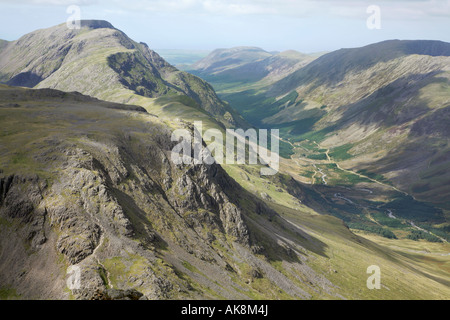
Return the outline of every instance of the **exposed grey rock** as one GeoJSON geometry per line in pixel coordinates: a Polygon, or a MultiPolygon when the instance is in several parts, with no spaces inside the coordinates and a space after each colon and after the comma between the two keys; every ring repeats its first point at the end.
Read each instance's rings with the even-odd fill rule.
{"type": "MultiPolygon", "coordinates": [[[[204,298],[207,294],[194,289],[193,282],[212,287],[226,297],[243,296],[245,283],[230,279],[230,274],[240,274],[239,264],[247,264],[250,258],[236,251],[233,246],[238,245],[251,256],[264,251],[254,243],[248,222],[255,218],[252,211],[256,210],[266,222],[265,215],[275,214],[263,203],[243,190],[219,165],[174,165],[169,158],[174,143],[170,141],[170,130],[156,122],[141,124],[124,134],[99,127],[89,127],[90,133],[75,131],[60,136],[53,135],[28,143],[34,147],[28,156],[47,178],[26,174],[0,174],[0,214],[5,222],[0,227],[4,236],[0,235],[0,245],[9,249],[0,251],[0,268],[15,268],[25,271],[9,272],[12,277],[0,276],[0,284],[20,288],[25,298],[40,296],[40,287],[45,287],[44,297],[86,299],[167,299],[190,296],[204,298]],[[67,266],[75,266],[81,269],[81,287],[67,290],[67,266]],[[200,270],[187,276],[179,265],[181,261],[191,261],[200,270]],[[50,266],[51,274],[42,275],[41,268],[50,266]],[[129,289],[134,289],[145,295],[139,297],[133,293],[125,293],[129,289]],[[245,209],[240,206],[242,199],[249,205],[245,209]],[[119,290],[107,293],[107,287],[119,290]],[[22,254],[15,254],[19,248],[22,254]]],[[[82,113],[80,109],[50,109],[52,119],[60,115],[73,128],[71,121],[82,113]]],[[[108,115],[107,122],[128,122],[135,114],[128,117],[126,112],[113,110],[108,115]],[[126,118],[113,118],[119,115],[126,118]]],[[[81,126],[90,125],[89,119],[78,120],[81,126]]],[[[267,272],[257,264],[253,264],[265,277],[267,272]]],[[[254,273],[245,276],[256,278],[260,274],[254,273]]]]}
{"type": "Polygon", "coordinates": [[[260,193],[262,199],[264,200],[271,201],[272,199],[267,193],[263,192],[260,193]]]}
{"type": "Polygon", "coordinates": [[[57,243],[57,249],[68,258],[71,263],[75,264],[81,261],[92,253],[99,243],[101,232],[100,227],[87,221],[79,221],[79,220],[74,223],[73,228],[62,232],[57,243]]]}
{"type": "Polygon", "coordinates": [[[45,186],[36,175],[27,176],[15,175],[11,175],[7,177],[0,177],[0,216],[3,215],[9,218],[17,219],[26,224],[26,240],[30,242],[33,249],[44,243],[46,239],[44,228],[44,224],[47,214],[46,208],[40,205],[43,198],[41,188],[45,186]]]}
{"type": "Polygon", "coordinates": [[[143,294],[133,289],[122,290],[118,289],[108,289],[104,292],[108,300],[139,300],[143,295],[143,294]]]}
{"type": "Polygon", "coordinates": [[[263,276],[259,270],[257,269],[252,269],[250,273],[251,277],[255,279],[258,279],[263,277],[263,276]]]}
{"type": "Polygon", "coordinates": [[[83,300],[147,300],[147,298],[140,292],[134,289],[125,289],[127,290],[119,289],[114,289],[98,289],[92,292],[86,292],[83,296],[83,300]]]}

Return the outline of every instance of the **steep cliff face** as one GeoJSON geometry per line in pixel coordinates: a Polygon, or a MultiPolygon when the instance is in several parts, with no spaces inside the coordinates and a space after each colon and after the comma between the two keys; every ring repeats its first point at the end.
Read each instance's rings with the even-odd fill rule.
{"type": "MultiPolygon", "coordinates": [[[[220,165],[175,165],[171,159],[172,148],[179,142],[171,141],[171,129],[167,124],[137,107],[104,102],[75,93],[64,93],[53,90],[30,90],[2,86],[1,90],[0,117],[2,121],[2,136],[8,137],[0,147],[0,287],[13,288],[20,298],[73,298],[81,299],[143,296],[151,299],[192,297],[242,297],[247,275],[271,281],[294,297],[309,297],[307,293],[270,265],[270,259],[286,256],[290,251],[292,263],[300,267],[301,263],[288,245],[267,237],[257,226],[274,218],[276,213],[230,178],[220,165]],[[71,265],[79,268],[81,287],[68,289],[66,272],[71,265]],[[201,271],[192,265],[203,265],[201,271]]],[[[191,125],[175,121],[172,125],[192,130],[191,125]]]]}
{"type": "MultiPolygon", "coordinates": [[[[14,225],[8,230],[22,235],[22,241],[29,245],[28,254],[39,256],[43,251],[42,246],[51,245],[71,265],[77,265],[84,269],[94,268],[94,272],[84,273],[83,287],[75,292],[76,297],[90,298],[98,289],[104,289],[112,284],[100,277],[102,272],[108,273],[101,261],[108,257],[124,257],[123,250],[139,255],[154,254],[154,249],[148,249],[158,245],[170,234],[169,239],[201,260],[215,261],[208,243],[214,240],[226,242],[228,237],[249,248],[249,231],[244,221],[243,213],[228,197],[224,189],[236,187],[218,167],[193,167],[186,169],[171,168],[170,163],[160,166],[161,171],[147,174],[146,165],[135,163],[127,169],[118,150],[112,149],[108,161],[99,151],[92,153],[76,146],[64,145],[61,141],[52,143],[61,143],[57,167],[59,172],[49,183],[35,175],[28,176],[19,174],[3,175],[0,179],[1,198],[0,205],[0,216],[14,225]],[[164,176],[163,185],[158,183],[160,176],[164,176]],[[133,226],[131,219],[138,219],[133,226]],[[219,184],[218,179],[228,184],[219,184]],[[104,250],[108,253],[95,252],[104,250]]],[[[4,268],[16,253],[2,250],[1,260],[4,268]]],[[[146,296],[160,297],[148,289],[165,291],[157,285],[144,288],[146,296]]],[[[155,160],[166,159],[166,154],[158,149],[154,154],[155,160]]],[[[153,275],[150,269],[139,277],[142,282],[153,275]]],[[[166,279],[155,277],[155,281],[172,287],[166,279]]],[[[38,288],[30,288],[30,293],[37,294],[38,288]]],[[[62,292],[47,293],[59,296],[62,292]]],[[[11,241],[2,237],[2,243],[11,241]]]]}

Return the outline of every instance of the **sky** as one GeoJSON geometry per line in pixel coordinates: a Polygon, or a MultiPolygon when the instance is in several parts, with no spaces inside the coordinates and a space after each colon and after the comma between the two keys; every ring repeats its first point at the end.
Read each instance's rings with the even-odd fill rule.
{"type": "Polygon", "coordinates": [[[389,39],[422,39],[450,41],[450,0],[389,0],[385,1],[367,0],[190,0],[0,0],[0,39],[15,40],[29,32],[63,23],[73,16],[74,11],[67,11],[72,4],[78,6],[81,19],[96,19],[107,20],[134,40],[146,42],[152,49],[210,50],[240,46],[256,46],[269,51],[282,51],[291,49],[306,53],[336,50],[342,48],[357,47],[389,39]]]}

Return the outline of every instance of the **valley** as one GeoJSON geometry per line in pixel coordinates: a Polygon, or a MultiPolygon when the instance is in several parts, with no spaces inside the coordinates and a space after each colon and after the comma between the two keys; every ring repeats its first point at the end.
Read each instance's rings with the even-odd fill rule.
{"type": "Polygon", "coordinates": [[[64,24],[28,33],[16,41],[0,42],[0,234],[0,299],[110,299],[113,294],[130,298],[163,299],[448,299],[450,295],[450,262],[448,188],[448,114],[449,44],[382,42],[380,57],[369,54],[373,49],[351,49],[325,54],[304,54],[294,51],[270,52],[254,47],[219,49],[195,63],[177,70],[143,42],[136,42],[105,20],[83,20],[80,30],[68,30],[64,24]],[[202,121],[204,131],[213,127],[223,134],[228,128],[281,129],[279,172],[274,175],[260,175],[266,164],[175,164],[170,159],[176,142],[170,136],[179,128],[194,133],[193,121],[202,121]],[[371,290],[366,285],[368,266],[377,265],[382,271],[382,290],[371,290]],[[73,265],[82,269],[81,289],[67,288],[67,269],[73,265]],[[415,102],[425,100],[427,108],[415,102]]]}
{"type": "MultiPolygon", "coordinates": [[[[335,116],[332,104],[339,106],[340,102],[335,96],[340,95],[339,88],[348,88],[348,83],[334,84],[328,89],[323,89],[319,97],[310,98],[315,89],[310,73],[303,78],[296,74],[306,74],[305,70],[326,69],[311,59],[306,65],[285,75],[280,79],[249,81],[242,85],[232,79],[221,76],[222,72],[204,70],[194,71],[198,75],[210,80],[220,96],[243,115],[245,119],[256,126],[267,128],[280,128],[280,140],[288,146],[280,150],[283,157],[284,171],[300,182],[308,186],[311,198],[302,201],[317,211],[325,211],[345,221],[348,226],[358,234],[377,235],[387,239],[425,238],[429,241],[447,243],[449,238],[447,229],[449,215],[448,202],[435,201],[443,191],[439,186],[432,197],[420,195],[413,189],[406,188],[387,172],[378,173],[373,164],[380,160],[382,152],[388,152],[389,148],[396,148],[397,140],[405,141],[400,132],[405,130],[406,123],[402,129],[397,129],[400,133],[387,138],[391,141],[374,148],[377,143],[384,141],[386,135],[385,130],[363,125],[359,127],[343,118],[344,113],[339,111],[335,116]],[[366,150],[363,144],[370,145],[374,155],[368,153],[356,155],[349,150],[366,150]],[[338,122],[346,123],[346,127],[341,135],[338,122]],[[291,91],[296,85],[294,79],[303,86],[291,91]],[[363,168],[365,163],[368,170],[363,168]]],[[[399,59],[405,47],[409,50],[424,50],[418,42],[392,42],[379,43],[380,47],[390,47],[386,59],[399,59]]],[[[372,46],[366,48],[341,50],[336,56],[345,56],[347,52],[355,59],[368,59],[358,55],[358,50],[362,52],[372,46]]],[[[430,53],[443,61],[449,53],[448,44],[438,43],[436,48],[443,48],[443,53],[430,53]]],[[[441,136],[442,154],[447,154],[448,136],[441,136]]],[[[440,91],[439,97],[446,97],[442,101],[443,111],[449,100],[448,91],[440,91]]],[[[335,53],[331,53],[315,60],[326,64],[335,53]]],[[[326,73],[316,72],[315,77],[326,77],[326,73]]],[[[416,118],[411,120],[410,126],[416,126],[416,118]]],[[[335,80],[329,76],[328,80],[319,83],[331,82],[335,80]]],[[[232,70],[244,67],[229,66],[232,70]]],[[[192,65],[197,69],[202,62],[192,65]]],[[[350,71],[341,67],[341,73],[350,71]]],[[[370,78],[372,87],[375,82],[370,78]]],[[[387,100],[382,95],[385,105],[387,100]]],[[[446,61],[444,69],[449,65],[446,61]]]]}

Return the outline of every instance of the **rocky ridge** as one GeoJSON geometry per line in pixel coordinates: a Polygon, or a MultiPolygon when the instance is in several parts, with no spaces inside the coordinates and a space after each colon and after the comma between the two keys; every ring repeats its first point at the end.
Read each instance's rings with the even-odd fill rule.
{"type": "MultiPolygon", "coordinates": [[[[272,267],[268,259],[278,255],[289,257],[293,267],[305,269],[294,250],[298,246],[270,238],[264,240],[268,248],[259,241],[265,237],[259,225],[278,215],[263,202],[243,189],[218,165],[176,165],[170,160],[172,149],[176,142],[171,141],[171,129],[156,117],[128,106],[113,105],[76,94],[67,94],[67,100],[61,100],[56,90],[31,90],[2,87],[5,94],[0,105],[0,113],[7,112],[10,118],[19,113],[21,123],[33,118],[25,134],[9,133],[9,144],[1,148],[0,197],[0,282],[2,287],[13,287],[22,298],[47,298],[108,299],[107,290],[136,290],[148,299],[164,299],[186,297],[211,297],[211,293],[202,292],[192,288],[207,285],[212,279],[218,283],[217,292],[226,297],[245,297],[232,286],[248,286],[245,274],[260,281],[272,281],[295,297],[310,297],[308,292],[290,283],[287,277],[272,267]],[[75,265],[81,269],[81,287],[67,290],[67,270],[75,265]],[[206,275],[192,274],[193,264],[203,264],[206,275]],[[24,138],[22,149],[28,160],[11,154],[21,155],[17,139],[24,138]],[[35,134],[52,119],[53,130],[35,134]],[[104,126],[111,126],[119,130],[111,130],[104,126]],[[26,102],[26,96],[35,98],[26,102]],[[23,161],[17,168],[17,161],[23,161]]],[[[313,282],[325,280],[309,270],[309,276],[313,282]]],[[[5,122],[4,130],[8,130],[15,124],[5,122]]],[[[327,281],[326,289],[331,293],[333,285],[327,281]]],[[[181,122],[179,126],[192,127],[181,122]]],[[[117,295],[126,298],[123,292],[117,295]]]]}

